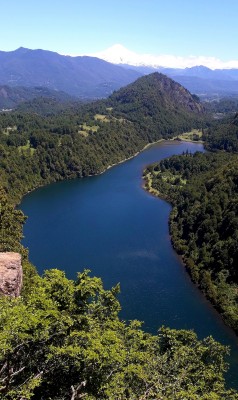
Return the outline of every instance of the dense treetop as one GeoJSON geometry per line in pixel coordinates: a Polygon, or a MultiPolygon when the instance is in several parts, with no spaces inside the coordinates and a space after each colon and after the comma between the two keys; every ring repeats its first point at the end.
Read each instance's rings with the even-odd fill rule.
{"type": "Polygon", "coordinates": [[[212,151],[217,150],[224,150],[228,152],[233,152],[238,153],[238,112],[235,115],[218,122],[209,129],[206,134],[207,149],[212,151]]]}
{"type": "Polygon", "coordinates": [[[25,282],[23,295],[18,299],[0,298],[0,389],[2,398],[7,400],[34,399],[111,399],[165,399],[189,399],[193,400],[238,399],[238,395],[233,391],[225,389],[223,373],[226,368],[223,357],[228,350],[209,337],[199,341],[193,331],[177,331],[162,327],[156,336],[143,332],[139,321],[132,321],[127,324],[119,320],[118,315],[120,306],[116,298],[118,287],[104,291],[100,278],[90,278],[87,271],[79,273],[76,281],[68,280],[62,271],[54,270],[46,271],[43,277],[37,276],[31,266],[25,264],[25,282]]]}
{"type": "Polygon", "coordinates": [[[52,100],[60,104],[62,103],[64,104],[69,101],[76,101],[77,99],[69,95],[64,92],[53,90],[43,87],[27,87],[15,86],[0,85],[0,109],[11,109],[16,107],[20,104],[24,103],[28,103],[28,106],[30,106],[31,101],[35,101],[43,99],[47,102],[48,101],[52,100]]]}

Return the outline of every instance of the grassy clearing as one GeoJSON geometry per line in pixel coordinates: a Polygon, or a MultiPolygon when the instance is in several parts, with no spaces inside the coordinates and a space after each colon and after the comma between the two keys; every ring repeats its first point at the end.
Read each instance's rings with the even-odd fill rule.
{"type": "Polygon", "coordinates": [[[30,141],[28,140],[26,145],[22,146],[18,146],[18,151],[23,154],[24,153],[29,153],[29,149],[30,151],[30,155],[32,156],[34,153],[36,149],[30,147],[30,141]]]}
{"type": "MultiPolygon", "coordinates": [[[[122,123],[126,121],[125,119],[121,118],[116,118],[112,116],[108,115],[100,114],[95,114],[94,117],[94,121],[97,121],[105,123],[114,122],[118,122],[122,123]]],[[[87,125],[87,123],[83,123],[83,124],[79,126],[80,128],[78,131],[78,133],[85,137],[87,137],[90,133],[94,133],[98,131],[99,130],[99,126],[95,124],[96,125],[87,125]]]]}
{"type": "MultiPolygon", "coordinates": [[[[94,120],[97,121],[105,122],[107,123],[111,121],[116,122],[116,121],[122,123],[126,121],[126,119],[125,119],[121,117],[122,118],[117,118],[111,115],[97,114],[94,116],[94,120]]],[[[110,110],[112,109],[111,107],[110,110]]],[[[109,110],[108,108],[107,110],[109,110]]]]}
{"type": "Polygon", "coordinates": [[[79,130],[78,133],[83,136],[86,137],[88,137],[89,133],[88,132],[83,130],[79,130]]]}
{"type": "Polygon", "coordinates": [[[94,116],[94,120],[99,121],[106,122],[110,122],[110,119],[105,115],[101,114],[97,114],[94,116]]]}
{"type": "Polygon", "coordinates": [[[114,120],[119,121],[121,123],[126,122],[131,123],[131,122],[121,117],[122,118],[114,118],[114,120]]]}
{"type": "Polygon", "coordinates": [[[17,129],[17,127],[15,126],[11,127],[7,127],[7,128],[3,130],[3,134],[6,134],[4,135],[9,136],[10,132],[18,130],[17,129]]]}
{"type": "Polygon", "coordinates": [[[182,187],[188,182],[179,175],[174,175],[171,173],[167,171],[162,173],[161,171],[157,171],[153,170],[153,171],[148,173],[145,175],[143,175],[144,182],[144,189],[148,191],[150,194],[163,198],[163,194],[164,190],[160,191],[159,188],[169,187],[174,188],[182,187]],[[156,183],[157,178],[162,184],[156,184],[156,183]]]}
{"type": "Polygon", "coordinates": [[[178,182],[180,187],[186,184],[187,181],[184,179],[179,175],[174,175],[171,173],[165,173],[161,174],[161,179],[168,184],[173,185],[178,185],[178,182]]]}
{"type": "Polygon", "coordinates": [[[176,139],[182,140],[185,141],[192,141],[201,142],[202,140],[202,131],[198,129],[194,129],[189,132],[185,132],[177,136],[176,139]]]}
{"type": "Polygon", "coordinates": [[[87,125],[85,122],[82,126],[81,124],[80,127],[81,129],[77,132],[80,134],[86,137],[88,136],[90,132],[94,132],[93,133],[98,131],[99,127],[98,125],[91,125],[93,126],[87,125]]]}

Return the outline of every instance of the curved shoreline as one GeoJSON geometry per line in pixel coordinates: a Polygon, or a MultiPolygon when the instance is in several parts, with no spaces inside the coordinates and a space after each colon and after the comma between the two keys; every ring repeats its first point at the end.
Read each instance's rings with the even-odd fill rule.
{"type": "Polygon", "coordinates": [[[95,176],[103,174],[105,172],[111,168],[129,160],[133,159],[135,157],[151,146],[155,145],[162,142],[168,142],[172,141],[185,142],[198,144],[202,144],[205,142],[201,140],[195,141],[197,140],[181,139],[177,137],[179,136],[177,136],[170,139],[166,139],[162,138],[154,142],[149,143],[145,145],[142,149],[138,151],[133,155],[129,157],[110,165],[107,167],[101,172],[97,174],[87,176],[95,176]]]}
{"type": "Polygon", "coordinates": [[[180,138],[177,135],[169,139],[160,138],[160,139],[154,142],[148,143],[141,149],[131,156],[118,161],[112,164],[110,164],[101,171],[97,173],[79,177],[76,176],[69,178],[58,179],[46,182],[43,182],[35,187],[22,194],[21,199],[20,197],[19,201],[14,205],[17,206],[21,203],[23,197],[37,189],[41,187],[43,187],[49,184],[59,182],[65,180],[78,179],[82,179],[88,177],[101,175],[102,174],[111,168],[118,165],[122,163],[130,160],[137,156],[142,152],[151,146],[152,146],[161,142],[169,141],[188,142],[201,144],[205,143],[202,140],[196,141],[188,139],[184,139],[180,138]]]}
{"type": "MultiPolygon", "coordinates": [[[[129,157],[117,162],[113,164],[109,165],[103,171],[98,174],[92,175],[88,175],[91,176],[96,176],[102,174],[111,168],[118,165],[122,163],[130,160],[137,156],[149,147],[161,142],[165,141],[169,141],[169,139],[160,139],[159,140],[151,143],[146,144],[142,149],[138,151],[133,155],[129,157]]],[[[176,140],[174,139],[170,139],[171,140],[176,140]]]]}
{"type": "Polygon", "coordinates": [[[49,181],[36,186],[22,195],[18,203],[15,204],[15,206],[18,206],[21,202],[23,198],[23,197],[37,189],[57,182],[61,182],[65,180],[80,179],[86,178],[89,177],[97,176],[101,175],[111,168],[118,165],[122,163],[130,160],[137,156],[149,147],[161,142],[165,141],[169,141],[176,140],[176,138],[170,139],[164,139],[162,138],[157,141],[146,144],[142,149],[137,151],[136,153],[129,157],[112,164],[110,164],[101,171],[97,173],[93,174],[85,175],[87,176],[77,177],[77,176],[70,178],[66,178],[55,180],[49,181]]]}
{"type": "Polygon", "coordinates": [[[188,260],[185,254],[178,251],[178,249],[175,244],[173,233],[171,229],[171,215],[173,212],[176,205],[173,205],[168,197],[162,193],[157,190],[153,188],[152,181],[148,175],[150,175],[150,173],[146,175],[143,174],[143,182],[142,187],[148,194],[165,201],[171,205],[171,209],[168,220],[170,240],[171,244],[177,255],[180,259],[190,278],[192,283],[196,286],[204,297],[208,300],[210,305],[217,311],[225,325],[235,334],[238,339],[238,330],[233,327],[232,324],[227,321],[224,315],[224,310],[214,301],[209,297],[207,292],[201,289],[200,282],[194,279],[187,261],[188,260]],[[146,188],[146,184],[148,185],[146,188]]]}

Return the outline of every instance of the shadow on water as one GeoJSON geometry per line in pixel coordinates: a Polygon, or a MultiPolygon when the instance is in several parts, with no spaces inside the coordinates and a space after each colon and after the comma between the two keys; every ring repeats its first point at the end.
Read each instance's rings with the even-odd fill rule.
{"type": "Polygon", "coordinates": [[[178,142],[162,142],[148,148],[136,157],[111,169],[99,176],[57,183],[39,189],[24,197],[20,207],[29,217],[24,230],[24,245],[29,247],[31,260],[37,267],[41,274],[45,268],[59,268],[65,270],[69,278],[76,278],[76,272],[89,267],[94,275],[102,277],[105,287],[108,288],[120,282],[121,288],[120,301],[122,306],[121,317],[125,319],[138,319],[144,321],[144,329],[155,334],[161,325],[184,329],[194,329],[200,338],[211,335],[222,343],[231,347],[231,355],[229,359],[231,367],[227,375],[228,384],[238,388],[238,341],[234,333],[224,324],[219,315],[190,280],[181,261],[171,246],[168,227],[168,219],[171,207],[168,203],[150,195],[142,189],[142,172],[145,166],[168,156],[188,151],[204,151],[201,144],[178,142]]]}

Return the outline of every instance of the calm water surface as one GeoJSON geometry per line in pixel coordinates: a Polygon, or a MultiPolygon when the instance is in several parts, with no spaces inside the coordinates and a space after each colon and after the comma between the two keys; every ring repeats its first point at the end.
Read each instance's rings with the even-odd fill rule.
{"type": "Polygon", "coordinates": [[[187,149],[192,152],[203,151],[203,146],[199,144],[180,142],[164,142],[152,146],[134,158],[110,169],[100,176],[56,183],[39,189],[24,197],[20,207],[28,217],[24,230],[24,245],[29,247],[31,260],[41,273],[48,268],[57,268],[65,270],[69,278],[76,278],[76,273],[84,268],[90,268],[93,275],[102,277],[106,289],[120,282],[121,288],[120,300],[122,307],[121,318],[126,319],[138,319],[144,321],[144,329],[153,333],[162,325],[183,329],[194,329],[200,338],[210,335],[224,344],[230,345],[232,350],[229,361],[231,365],[227,378],[229,383],[238,388],[238,341],[233,332],[224,325],[220,317],[191,282],[180,260],[171,246],[168,228],[168,218],[171,207],[168,203],[150,195],[142,189],[142,171],[146,165],[174,154],[180,154],[187,149]]]}

